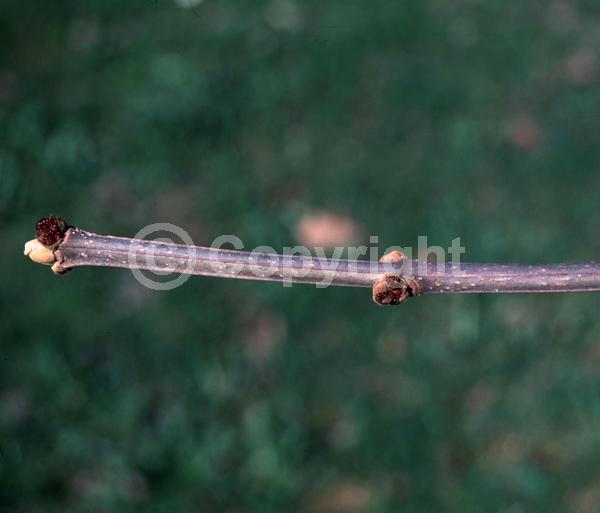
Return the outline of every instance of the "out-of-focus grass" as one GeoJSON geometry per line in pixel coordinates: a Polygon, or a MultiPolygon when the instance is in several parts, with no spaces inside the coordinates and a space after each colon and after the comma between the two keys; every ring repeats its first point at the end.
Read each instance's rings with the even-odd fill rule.
{"type": "Polygon", "coordinates": [[[600,328],[597,295],[424,297],[392,310],[372,307],[368,292],[194,278],[175,290],[162,293],[144,289],[124,270],[80,269],[60,279],[20,256],[36,219],[53,211],[90,230],[130,235],[152,221],[172,222],[186,229],[199,244],[225,233],[237,234],[248,247],[295,245],[296,224],[306,212],[327,211],[352,219],[365,234],[379,235],[382,248],[395,244],[416,245],[418,235],[428,235],[430,244],[447,245],[460,235],[470,261],[522,261],[589,260],[600,255],[599,161],[600,106],[598,36],[600,4],[594,0],[495,2],[300,0],[202,2],[192,10],[167,1],[40,2],[4,0],[0,9],[0,229],[0,508],[2,512],[143,510],[376,512],[481,511],[595,511],[600,499],[600,328]]]}

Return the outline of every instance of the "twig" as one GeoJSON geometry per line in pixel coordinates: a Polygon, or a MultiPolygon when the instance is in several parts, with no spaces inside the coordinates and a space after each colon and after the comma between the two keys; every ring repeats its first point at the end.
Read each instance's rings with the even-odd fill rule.
{"type": "Polygon", "coordinates": [[[600,290],[600,263],[533,265],[462,263],[458,265],[433,263],[407,259],[397,251],[378,261],[334,259],[293,255],[270,254],[192,246],[146,240],[100,235],[69,226],[60,218],[50,216],[39,221],[37,225],[37,238],[25,245],[25,254],[37,262],[51,265],[54,272],[61,274],[77,266],[101,266],[255,280],[318,284],[373,288],[373,298],[377,304],[398,304],[408,297],[426,293],[495,293],[518,292],[567,292],[600,290]]]}

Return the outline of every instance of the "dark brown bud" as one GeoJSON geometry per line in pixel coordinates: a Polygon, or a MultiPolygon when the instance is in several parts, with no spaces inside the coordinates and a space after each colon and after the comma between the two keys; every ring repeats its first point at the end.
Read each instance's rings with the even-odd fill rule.
{"type": "Polygon", "coordinates": [[[40,219],[36,224],[36,238],[45,246],[51,248],[61,241],[63,240],[65,234],[69,227],[63,218],[57,217],[51,214],[48,217],[40,219]]]}

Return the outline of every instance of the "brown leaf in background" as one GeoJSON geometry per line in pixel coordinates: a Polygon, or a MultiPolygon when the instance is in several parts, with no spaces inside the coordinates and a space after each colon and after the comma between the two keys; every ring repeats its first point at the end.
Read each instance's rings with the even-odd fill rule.
{"type": "Polygon", "coordinates": [[[496,437],[492,439],[488,445],[480,454],[480,463],[482,467],[489,469],[495,469],[497,470],[509,467],[518,463],[526,458],[528,450],[527,444],[524,438],[516,432],[509,431],[499,433],[496,437]]]}
{"type": "Polygon", "coordinates": [[[266,21],[273,29],[289,31],[297,31],[302,27],[303,21],[303,15],[299,5],[295,2],[290,0],[272,0],[265,9],[264,16],[266,21]]]}
{"type": "Polygon", "coordinates": [[[351,219],[340,215],[328,212],[304,215],[299,221],[296,228],[297,238],[300,243],[309,247],[327,247],[346,246],[357,243],[360,236],[360,231],[357,224],[351,219]]]}
{"type": "Polygon", "coordinates": [[[597,61],[595,54],[587,48],[574,53],[565,59],[563,63],[563,71],[566,78],[569,82],[578,85],[583,85],[588,84],[593,81],[596,69],[597,61]]]}
{"type": "Polygon", "coordinates": [[[285,336],[287,331],[287,327],[284,318],[274,312],[267,310],[262,310],[254,314],[251,319],[248,319],[244,328],[244,341],[245,351],[248,359],[257,364],[264,364],[270,360],[275,350],[285,336]]]}
{"type": "Polygon", "coordinates": [[[541,131],[539,125],[532,116],[526,113],[521,113],[514,116],[507,121],[505,127],[505,133],[510,143],[519,149],[528,152],[532,152],[538,148],[541,138],[541,131]]]}
{"type": "Polygon", "coordinates": [[[334,485],[322,491],[310,505],[306,510],[313,513],[356,513],[364,511],[368,511],[373,498],[372,490],[363,484],[350,482],[334,485]]]}
{"type": "Polygon", "coordinates": [[[575,493],[569,498],[570,511],[577,513],[596,513],[598,510],[598,506],[600,503],[600,479],[596,478],[591,484],[575,493]]]}
{"type": "Polygon", "coordinates": [[[580,14],[577,9],[576,5],[572,2],[561,0],[556,0],[547,7],[546,12],[548,26],[553,30],[560,33],[569,33],[579,29],[580,25],[580,14]]]}

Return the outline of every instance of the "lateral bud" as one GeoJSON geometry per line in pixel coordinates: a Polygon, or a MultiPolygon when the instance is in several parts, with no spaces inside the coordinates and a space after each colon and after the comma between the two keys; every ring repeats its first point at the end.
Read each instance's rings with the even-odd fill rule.
{"type": "Polygon", "coordinates": [[[38,239],[34,239],[26,242],[24,249],[24,255],[29,257],[34,262],[46,265],[51,265],[55,263],[57,259],[56,258],[53,251],[40,242],[38,239]]]}
{"type": "MultiPolygon", "coordinates": [[[[397,305],[403,302],[409,297],[413,297],[419,294],[419,288],[418,284],[414,278],[402,276],[400,269],[398,273],[394,272],[388,272],[384,274],[373,284],[372,293],[373,301],[379,305],[397,305]]],[[[399,266],[407,260],[406,255],[399,251],[394,251],[381,257],[379,262],[386,263],[395,264],[399,266]]]]}

